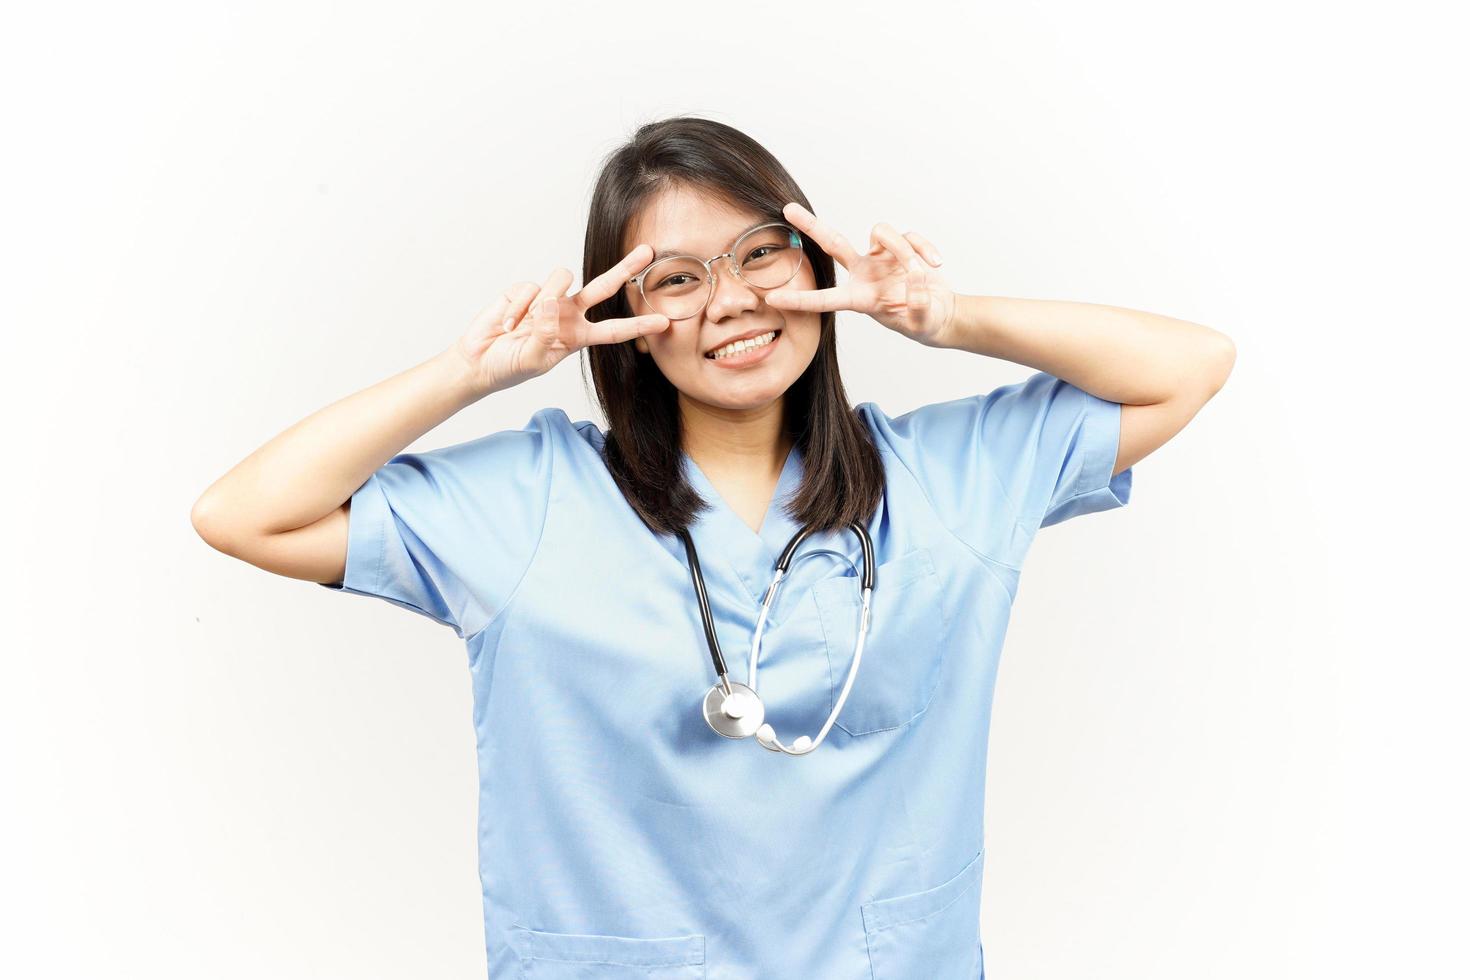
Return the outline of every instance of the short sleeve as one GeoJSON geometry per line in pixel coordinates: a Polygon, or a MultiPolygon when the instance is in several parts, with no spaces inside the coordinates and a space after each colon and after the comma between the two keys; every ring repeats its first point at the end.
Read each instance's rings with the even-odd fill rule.
{"type": "Polygon", "coordinates": [[[1078,516],[1127,505],[1131,495],[1132,467],[1113,476],[1119,442],[1122,406],[1042,371],[1022,381],[998,387],[986,393],[923,406],[891,420],[875,410],[880,435],[917,477],[944,523],[972,548],[1009,564],[1018,564],[1036,531],[1078,516]]]}
{"type": "Polygon", "coordinates": [[[525,429],[502,431],[438,450],[399,453],[372,474],[351,496],[346,567],[342,583],[321,585],[335,591],[378,597],[451,627],[462,639],[477,632],[503,609],[533,558],[544,526],[549,495],[556,419],[564,417],[557,408],[537,412],[525,429]]]}

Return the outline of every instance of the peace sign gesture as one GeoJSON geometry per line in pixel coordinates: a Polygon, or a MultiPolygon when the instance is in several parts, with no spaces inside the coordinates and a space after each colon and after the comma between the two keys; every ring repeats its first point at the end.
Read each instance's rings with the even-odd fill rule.
{"type": "Polygon", "coordinates": [[[850,274],[847,282],[825,289],[808,290],[778,289],[766,294],[765,301],[773,307],[802,311],[851,310],[868,315],[890,329],[930,346],[940,346],[938,341],[953,316],[955,297],[945,281],[931,269],[941,264],[938,251],[924,238],[913,231],[900,236],[887,222],[880,222],[872,228],[869,252],[860,256],[842,235],[829,227],[798,203],[790,202],[782,209],[785,219],[816,243],[850,274]]]}
{"type": "Polygon", "coordinates": [[[652,261],[653,248],[641,243],[619,262],[569,297],[564,295],[573,280],[572,272],[562,267],[555,268],[539,288],[535,282],[520,282],[505,290],[497,301],[480,312],[455,346],[471,368],[475,386],[482,394],[505,389],[545,373],[570,354],[589,345],[615,343],[667,329],[670,321],[664,315],[652,314],[590,322],[586,318],[587,310],[617,293],[625,282],[652,261]]]}

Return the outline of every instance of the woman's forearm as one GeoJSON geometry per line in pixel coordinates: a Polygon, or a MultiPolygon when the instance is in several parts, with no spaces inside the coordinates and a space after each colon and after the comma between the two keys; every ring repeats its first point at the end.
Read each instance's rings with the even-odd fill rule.
{"type": "Polygon", "coordinates": [[[453,346],[426,361],[335,402],[302,419],[261,446],[208,487],[193,508],[195,529],[215,546],[227,550],[229,542],[275,534],[311,524],[342,505],[371,474],[416,439],[488,392],[474,390],[467,361],[453,346]]]}
{"type": "Polygon", "coordinates": [[[1213,393],[1223,386],[1234,362],[1234,344],[1226,335],[1208,327],[1170,317],[1118,307],[1080,302],[955,294],[954,314],[937,345],[1000,358],[1044,371],[1100,397],[1125,404],[1156,404],[1189,390],[1213,393]]]}

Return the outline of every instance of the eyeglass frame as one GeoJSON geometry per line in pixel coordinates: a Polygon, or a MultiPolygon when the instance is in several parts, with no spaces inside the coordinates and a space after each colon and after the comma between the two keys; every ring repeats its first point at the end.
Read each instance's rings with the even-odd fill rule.
{"type": "Polygon", "coordinates": [[[699,316],[707,307],[714,294],[716,275],[713,266],[720,259],[727,258],[736,277],[752,288],[767,291],[780,288],[794,280],[807,260],[805,253],[805,240],[797,229],[783,221],[772,221],[750,229],[737,238],[729,250],[711,257],[706,261],[690,253],[677,253],[654,260],[641,272],[627,280],[627,284],[636,285],[640,296],[649,309],[654,308],[643,290],[643,281],[648,272],[660,263],[682,258],[688,258],[701,263],[706,269],[705,281],[707,285],[705,300],[698,310],[688,316],[677,318],[669,317],[671,321],[688,319],[699,316]],[[734,257],[743,241],[751,235],[775,226],[786,227],[800,244],[798,250],[800,254],[798,264],[791,277],[783,283],[768,287],[757,286],[744,278],[734,257]]]}

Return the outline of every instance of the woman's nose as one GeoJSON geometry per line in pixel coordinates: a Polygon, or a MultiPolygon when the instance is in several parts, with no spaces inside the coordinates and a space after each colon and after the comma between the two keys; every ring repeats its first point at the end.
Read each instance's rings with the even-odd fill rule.
{"type": "Polygon", "coordinates": [[[710,266],[716,282],[709,303],[709,317],[716,320],[740,311],[757,308],[760,300],[754,289],[736,274],[733,256],[727,255],[717,258],[710,266]]]}

